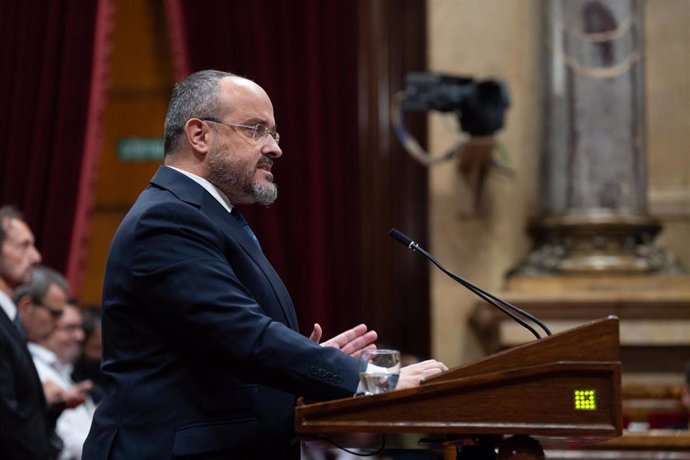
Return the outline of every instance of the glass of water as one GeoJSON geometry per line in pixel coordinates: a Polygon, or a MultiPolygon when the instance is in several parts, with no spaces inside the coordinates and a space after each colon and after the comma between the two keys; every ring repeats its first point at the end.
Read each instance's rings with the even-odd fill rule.
{"type": "Polygon", "coordinates": [[[363,352],[360,359],[360,381],[367,395],[377,394],[389,391],[395,389],[399,379],[401,363],[399,350],[383,349],[369,350],[363,352]]]}

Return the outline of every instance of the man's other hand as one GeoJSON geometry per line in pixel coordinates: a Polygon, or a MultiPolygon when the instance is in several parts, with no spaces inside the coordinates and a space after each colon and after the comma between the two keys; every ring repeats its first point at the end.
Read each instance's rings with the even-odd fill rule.
{"type": "Polygon", "coordinates": [[[424,380],[440,373],[448,370],[447,366],[441,362],[432,359],[428,360],[406,366],[401,369],[398,383],[395,389],[405,389],[419,386],[424,380]]]}
{"type": "Polygon", "coordinates": [[[378,337],[376,331],[372,330],[370,332],[365,324],[360,324],[320,344],[322,333],[322,327],[316,322],[310,337],[311,340],[322,345],[336,348],[348,354],[358,360],[363,351],[376,349],[375,341],[378,337]]]}

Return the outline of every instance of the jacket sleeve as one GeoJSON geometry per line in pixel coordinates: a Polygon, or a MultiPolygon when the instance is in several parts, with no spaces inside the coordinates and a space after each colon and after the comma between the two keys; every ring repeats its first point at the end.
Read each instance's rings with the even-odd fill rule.
{"type": "Polygon", "coordinates": [[[137,221],[128,244],[132,255],[130,274],[133,295],[160,320],[162,329],[189,348],[203,350],[210,346],[220,351],[244,378],[296,394],[315,399],[329,399],[354,395],[358,383],[357,361],[336,349],[320,346],[267,315],[237,276],[236,269],[228,262],[231,251],[242,251],[217,225],[198,209],[183,203],[168,203],[148,209],[137,221]]]}
{"type": "Polygon", "coordinates": [[[47,444],[40,442],[46,437],[37,437],[37,430],[46,429],[39,424],[44,419],[32,417],[30,412],[36,405],[21,400],[17,386],[24,378],[17,374],[18,369],[12,365],[13,344],[9,343],[8,339],[2,325],[0,325],[0,458],[7,460],[32,459],[48,458],[47,444]]]}

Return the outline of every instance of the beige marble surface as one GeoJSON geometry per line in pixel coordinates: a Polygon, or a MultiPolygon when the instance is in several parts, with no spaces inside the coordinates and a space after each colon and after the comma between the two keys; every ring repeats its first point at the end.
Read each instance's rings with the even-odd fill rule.
{"type": "MultiPolygon", "coordinates": [[[[537,0],[428,0],[428,59],[430,71],[469,75],[476,78],[500,78],[508,81],[513,105],[508,112],[506,128],[497,137],[508,153],[515,174],[512,178],[492,172],[485,185],[482,213],[474,216],[460,215],[456,172],[453,163],[435,167],[430,172],[430,219],[431,251],[450,269],[489,290],[500,290],[504,285],[506,273],[528,253],[531,242],[525,231],[528,220],[539,212],[538,158],[541,141],[540,58],[545,51],[540,33],[541,2],[537,0]]],[[[690,160],[690,1],[686,0],[645,1],[646,30],[647,119],[649,179],[652,212],[657,211],[665,227],[657,242],[690,264],[690,160]]],[[[478,340],[469,329],[466,321],[476,300],[474,296],[436,270],[430,267],[432,288],[432,348],[434,355],[452,366],[470,361],[482,355],[478,340]]],[[[441,152],[455,139],[456,131],[453,120],[437,115],[429,115],[430,151],[441,152]]]]}

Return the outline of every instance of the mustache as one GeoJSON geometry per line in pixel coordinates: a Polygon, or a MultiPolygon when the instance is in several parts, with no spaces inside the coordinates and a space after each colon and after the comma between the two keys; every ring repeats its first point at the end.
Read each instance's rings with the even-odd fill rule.
{"type": "Polygon", "coordinates": [[[267,164],[270,166],[272,166],[274,161],[273,160],[273,159],[263,154],[261,158],[256,165],[267,164]]]}

